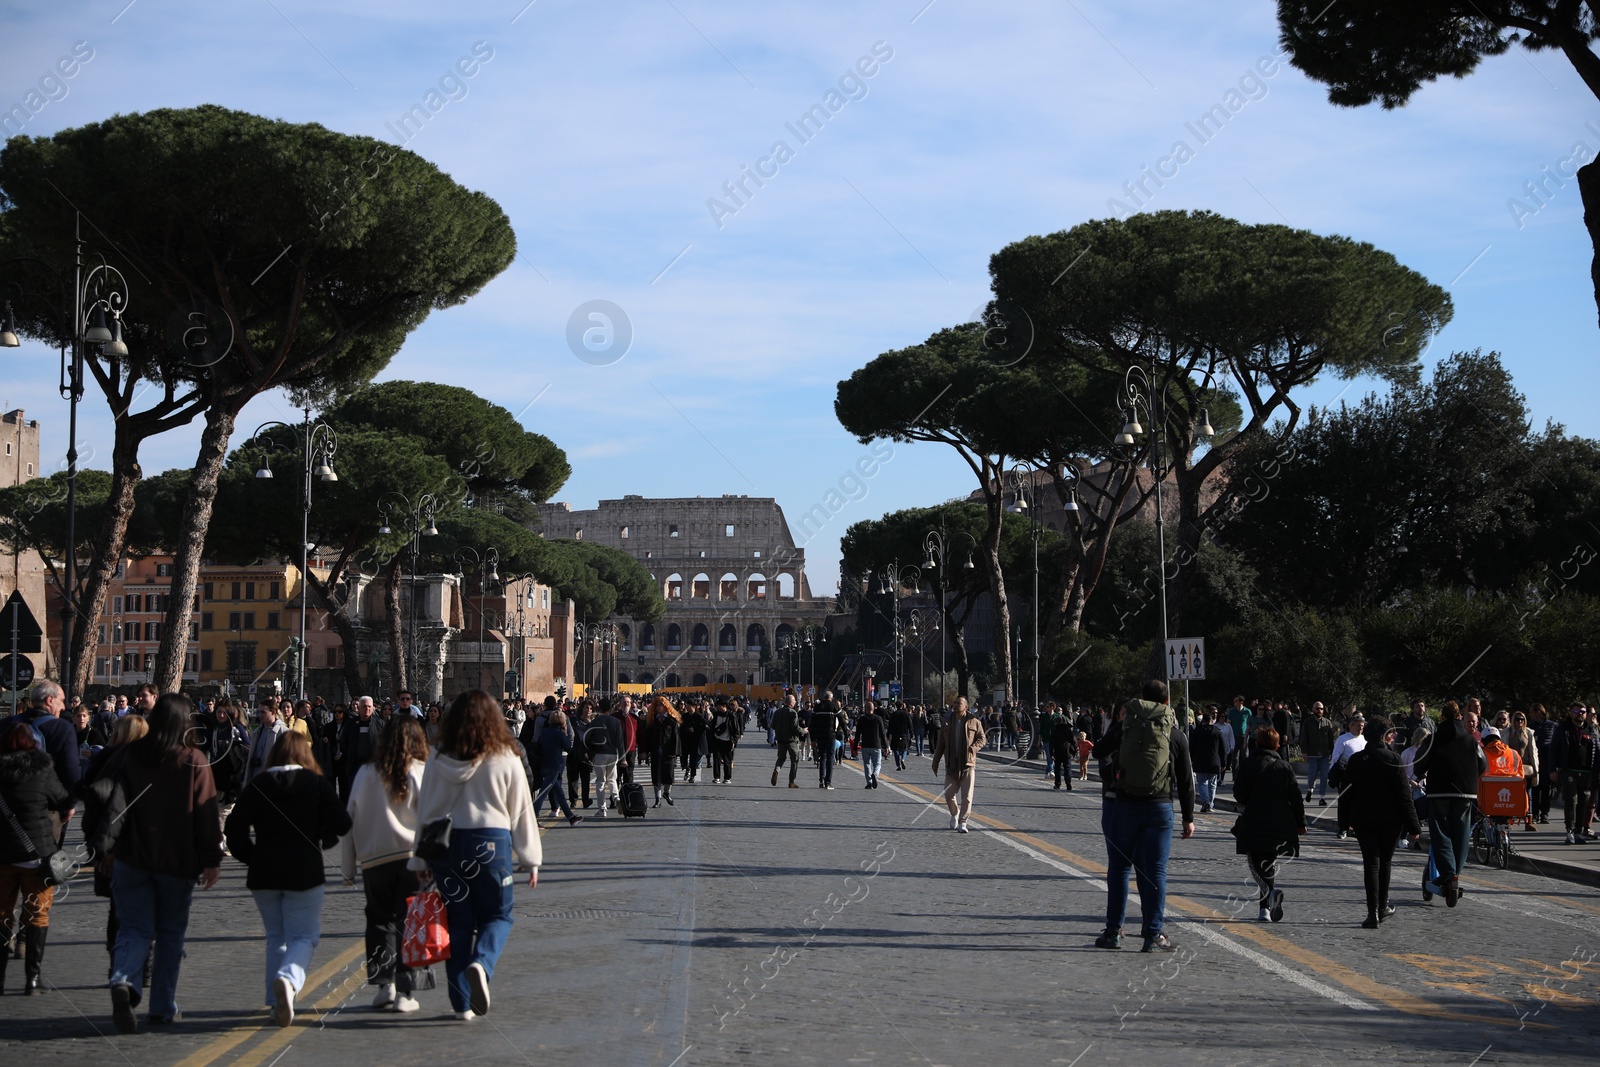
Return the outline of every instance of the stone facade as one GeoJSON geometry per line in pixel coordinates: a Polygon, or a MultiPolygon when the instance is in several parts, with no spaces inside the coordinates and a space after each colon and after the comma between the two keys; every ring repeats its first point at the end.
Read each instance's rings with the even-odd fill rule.
{"type": "MultiPolygon", "coordinates": [[[[59,609],[52,617],[46,591],[46,570],[43,561],[35,551],[18,554],[0,550],[0,604],[19,589],[30,610],[50,639],[43,643],[43,653],[28,655],[39,677],[56,675],[56,650],[59,644],[59,609]]],[[[23,410],[17,409],[0,415],[0,488],[9,488],[40,478],[40,425],[38,420],[27,420],[23,410]]],[[[9,652],[9,647],[3,647],[0,653],[9,652]]]]}
{"type": "Polygon", "coordinates": [[[739,495],[659,499],[630,494],[620,499],[600,500],[596,509],[576,511],[561,502],[542,505],[543,536],[594,541],[628,552],[646,567],[667,601],[666,615],[654,625],[623,618],[583,621],[614,625],[617,643],[611,651],[585,651],[578,661],[580,684],[647,683],[657,686],[698,686],[712,683],[759,684],[776,679],[777,644],[805,625],[821,623],[828,603],[812,599],[805,571],[804,550],[796,546],[787,521],[775,499],[739,495]]]}

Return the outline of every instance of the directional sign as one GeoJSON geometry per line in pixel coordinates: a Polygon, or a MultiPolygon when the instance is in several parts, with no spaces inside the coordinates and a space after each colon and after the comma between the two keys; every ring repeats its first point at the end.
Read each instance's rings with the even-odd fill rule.
{"type": "Polygon", "coordinates": [[[0,689],[13,690],[26,689],[33,681],[35,676],[33,664],[26,655],[8,655],[0,656],[0,689]],[[13,674],[15,670],[15,682],[13,685],[13,674]]]}
{"type": "Polygon", "coordinates": [[[20,590],[14,590],[0,613],[0,649],[34,653],[41,652],[42,629],[22,597],[20,590]],[[13,646],[12,642],[14,632],[17,640],[13,646]]]}
{"type": "Polygon", "coordinates": [[[896,698],[900,697],[902,692],[902,686],[900,682],[897,681],[889,683],[888,690],[891,697],[896,698]]]}
{"type": "Polygon", "coordinates": [[[1167,676],[1169,680],[1205,680],[1205,654],[1203,638],[1179,638],[1166,641],[1166,654],[1167,676]]]}

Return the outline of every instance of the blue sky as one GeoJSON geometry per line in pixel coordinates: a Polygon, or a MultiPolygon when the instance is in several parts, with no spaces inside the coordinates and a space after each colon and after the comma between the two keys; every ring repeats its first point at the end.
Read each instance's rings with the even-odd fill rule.
{"type": "MultiPolygon", "coordinates": [[[[467,386],[503,404],[568,450],[575,474],[557,497],[581,508],[620,495],[772,495],[793,518],[824,499],[865,452],[832,418],[835,383],[875,355],[972,317],[987,298],[987,258],[1005,243],[1109,215],[1125,184],[1168,154],[1191,122],[1242,84],[1250,100],[1149,199],[1150,209],[1210,209],[1250,222],[1276,222],[1370,241],[1451,291],[1457,313],[1427,358],[1476,347],[1501,351],[1536,415],[1593,437],[1600,429],[1591,400],[1600,384],[1588,243],[1575,181],[1555,189],[1537,212],[1517,219],[1507,202],[1584,143],[1600,151],[1600,108],[1558,55],[1517,51],[1485,63],[1472,78],[1428,86],[1402,111],[1333,109],[1318,86],[1284,64],[1243,82],[1278,47],[1271,0],[1017,2],[710,3],[705,0],[517,0],[463,4],[286,0],[0,3],[0,106],[19,102],[78,41],[94,52],[23,130],[39,136],[118,113],[210,103],[395,141],[392,125],[479,42],[494,53],[406,145],[504,206],[519,236],[518,261],[468,305],[432,316],[383,374],[467,386]],[[634,340],[621,360],[584,362],[568,348],[568,319],[582,303],[600,298],[624,309],[634,340]],[[850,74],[844,106],[805,144],[786,128],[850,74]],[[707,207],[747,166],[775,173],[731,215],[707,207]],[[781,139],[793,158],[761,164],[781,139]]],[[[840,536],[849,522],[969,492],[972,475],[947,448],[902,445],[808,546],[813,590],[833,590],[840,536]]],[[[0,355],[0,400],[45,421],[46,468],[65,452],[65,407],[55,398],[55,355],[34,345],[0,355]]],[[[142,456],[147,472],[192,463],[197,429],[149,441],[142,456]]],[[[92,402],[84,406],[83,449],[109,466],[110,422],[92,402]]],[[[291,414],[280,396],[251,404],[241,426],[291,414]]],[[[1331,401],[1348,382],[1312,387],[1306,402],[1331,401]]]]}

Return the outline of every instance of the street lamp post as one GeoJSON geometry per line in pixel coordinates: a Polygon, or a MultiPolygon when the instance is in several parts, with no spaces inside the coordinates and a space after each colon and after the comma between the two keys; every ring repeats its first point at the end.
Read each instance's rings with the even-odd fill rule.
{"type": "MultiPolygon", "coordinates": [[[[309,517],[311,512],[313,475],[327,483],[338,482],[338,476],[331,465],[337,446],[337,436],[331,427],[323,422],[312,423],[310,407],[303,409],[303,424],[298,428],[279,420],[258,425],[247,445],[257,440],[268,429],[281,428],[294,432],[298,429],[303,436],[302,525],[300,576],[302,601],[299,623],[299,641],[303,651],[296,682],[297,699],[305,699],[306,632],[309,609],[309,552],[312,547],[309,537],[309,517]]],[[[270,457],[275,445],[270,438],[260,442],[264,451],[263,464],[256,472],[257,479],[271,479],[270,457]]]]}
{"type": "MultiPolygon", "coordinates": [[[[75,215],[75,255],[72,297],[68,301],[64,275],[49,264],[34,257],[16,257],[0,266],[28,264],[42,268],[54,277],[62,298],[59,309],[63,317],[56,336],[60,350],[59,394],[69,402],[65,539],[62,573],[61,648],[58,666],[66,702],[70,708],[74,695],[73,642],[76,618],[76,554],[77,409],[84,392],[85,351],[116,360],[129,354],[122,336],[122,316],[128,304],[129,287],[121,272],[101,258],[94,264],[85,263],[86,246],[81,234],[81,215],[75,215]]],[[[0,347],[20,348],[11,298],[7,298],[0,321],[0,347]]],[[[7,289],[19,298],[27,295],[21,284],[13,282],[7,289]]]]}
{"type": "MultiPolygon", "coordinates": [[[[908,586],[914,591],[920,591],[921,568],[914,566],[901,566],[896,560],[878,570],[879,580],[879,595],[892,594],[892,631],[898,643],[901,639],[901,624],[899,604],[902,589],[908,586]]],[[[904,691],[902,672],[897,660],[895,681],[899,683],[904,691]]]]}
{"type": "Polygon", "coordinates": [[[458,581],[465,582],[465,567],[469,562],[478,575],[478,613],[479,623],[477,647],[477,673],[474,688],[483,689],[483,647],[485,635],[485,598],[489,582],[499,582],[498,567],[499,553],[493,546],[481,553],[469,546],[458,550],[454,557],[458,567],[458,581]]]}
{"type": "MultiPolygon", "coordinates": [[[[1028,757],[1034,757],[1039,744],[1038,714],[1040,705],[1039,683],[1041,646],[1039,628],[1040,601],[1039,584],[1039,548],[1042,529],[1039,513],[1039,497],[1036,471],[1019,464],[1010,471],[1014,501],[1010,510],[1016,514],[1026,514],[1029,520],[1032,545],[1033,590],[1032,597],[1032,697],[1029,713],[1036,722],[1028,757]]],[[[1069,501],[1068,506],[1075,507],[1075,501],[1069,501]]]]}
{"type": "MultiPolygon", "coordinates": [[[[1162,468],[1161,447],[1163,438],[1168,434],[1165,389],[1157,387],[1155,370],[1135,364],[1128,367],[1123,377],[1121,394],[1128,418],[1114,441],[1116,445],[1133,449],[1137,438],[1146,434],[1138,419],[1142,411],[1152,424],[1149,437],[1151,453],[1150,466],[1154,487],[1158,557],[1159,639],[1156,658],[1165,663],[1163,652],[1169,637],[1165,566],[1164,527],[1165,514],[1162,499],[1162,484],[1169,468],[1162,468]]],[[[1200,426],[1195,435],[1201,440],[1207,440],[1215,435],[1203,408],[1200,426]]],[[[1165,668],[1161,667],[1162,676],[1165,681],[1165,668]]]]}
{"type": "Polygon", "coordinates": [[[416,677],[416,587],[421,537],[437,536],[439,532],[434,521],[438,502],[432,493],[423,493],[414,506],[405,494],[392,490],[379,500],[379,510],[382,518],[378,533],[383,536],[391,534],[391,497],[401,505],[399,513],[408,517],[410,558],[410,602],[407,617],[407,644],[404,685],[414,689],[418,684],[416,677]]]}

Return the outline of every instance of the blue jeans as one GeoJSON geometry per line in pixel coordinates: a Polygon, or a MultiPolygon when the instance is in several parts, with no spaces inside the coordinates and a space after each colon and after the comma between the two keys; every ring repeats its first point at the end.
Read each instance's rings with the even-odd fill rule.
{"type": "Polygon", "coordinates": [[[137,990],[142,986],[144,965],[154,943],[149,1010],[152,1015],[171,1016],[177,1013],[175,997],[195,881],[143,870],[117,860],[113,872],[113,899],[119,924],[110,985],[129,984],[137,990]]]}
{"type": "Polygon", "coordinates": [[[266,1006],[274,1005],[273,988],[275,978],[286,978],[297,996],[303,987],[314,949],[320,941],[320,926],[324,887],[320,884],[310,889],[297,891],[256,889],[251,892],[263,921],[266,948],[265,971],[266,1006]]]}
{"type": "Polygon", "coordinates": [[[1196,783],[1197,800],[1200,805],[1208,808],[1213,806],[1218,782],[1218,774],[1197,774],[1196,783]]]}
{"type": "Polygon", "coordinates": [[[876,748],[861,748],[861,753],[863,768],[868,782],[875,782],[881,770],[883,760],[882,749],[876,748]]]}
{"type": "Polygon", "coordinates": [[[1128,891],[1128,875],[1131,867],[1137,881],[1142,911],[1142,937],[1149,939],[1161,933],[1164,922],[1166,875],[1174,818],[1170,800],[1118,800],[1107,797],[1103,802],[1102,829],[1108,848],[1107,900],[1106,930],[1119,933],[1125,920],[1128,891]]]}
{"type": "Polygon", "coordinates": [[[834,763],[834,749],[832,745],[816,746],[815,755],[819,772],[819,785],[830,785],[834,763]]]}
{"type": "Polygon", "coordinates": [[[1428,802],[1431,849],[1431,857],[1438,870],[1441,888],[1458,876],[1465,866],[1469,844],[1471,801],[1464,798],[1433,797],[1428,802]]]}
{"type": "Polygon", "coordinates": [[[1308,795],[1315,791],[1320,781],[1320,789],[1319,796],[1325,799],[1328,785],[1328,777],[1331,767],[1331,755],[1306,757],[1307,771],[1307,781],[1306,790],[1308,795]]]}
{"type": "Polygon", "coordinates": [[[508,938],[512,923],[514,874],[511,837],[509,830],[456,828],[452,830],[449,855],[433,864],[434,881],[445,900],[451,947],[446,969],[449,997],[454,1011],[469,1009],[469,991],[464,975],[469,963],[480,963],[490,979],[508,938]]]}

